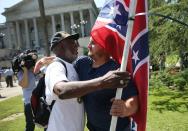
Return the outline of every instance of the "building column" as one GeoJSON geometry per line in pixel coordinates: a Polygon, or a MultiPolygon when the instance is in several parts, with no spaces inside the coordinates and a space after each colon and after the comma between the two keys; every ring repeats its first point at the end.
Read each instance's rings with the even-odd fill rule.
{"type": "Polygon", "coordinates": [[[66,31],[65,30],[64,18],[64,14],[60,14],[61,20],[61,27],[62,31],[66,31]]]}
{"type": "Polygon", "coordinates": [[[37,22],[36,18],[33,18],[34,31],[35,35],[35,45],[36,43],[35,48],[39,48],[40,47],[39,43],[38,30],[37,22]]]}
{"type": "MultiPolygon", "coordinates": [[[[73,12],[70,12],[70,14],[71,26],[73,26],[74,25],[74,21],[73,12]]],[[[72,35],[74,32],[71,28],[72,35]]]]}
{"type": "Polygon", "coordinates": [[[7,30],[8,40],[8,46],[7,47],[12,49],[12,40],[11,36],[12,32],[11,34],[11,28],[10,30],[11,23],[8,22],[6,25],[7,26],[7,30]]]}
{"type": "Polygon", "coordinates": [[[84,27],[85,26],[83,22],[84,22],[83,15],[83,14],[82,10],[79,11],[80,17],[80,19],[81,23],[80,21],[81,26],[81,30],[82,36],[83,38],[85,36],[84,27]]]}
{"type": "Polygon", "coordinates": [[[95,21],[94,22],[94,17],[92,9],[89,9],[90,20],[91,24],[91,30],[93,26],[95,21]]]}
{"type": "Polygon", "coordinates": [[[20,30],[20,26],[18,21],[16,21],[16,29],[17,43],[17,49],[21,49],[21,43],[20,30]]]}
{"type": "Polygon", "coordinates": [[[30,44],[29,31],[28,26],[28,22],[25,18],[24,22],[25,28],[26,42],[26,49],[29,49],[30,48],[30,44]]]}
{"type": "Polygon", "coordinates": [[[55,16],[53,15],[51,16],[52,24],[52,31],[54,35],[56,33],[56,29],[55,16]]]}
{"type": "Polygon", "coordinates": [[[15,22],[12,23],[13,27],[12,30],[13,34],[12,41],[12,45],[13,49],[17,49],[15,48],[18,47],[17,40],[17,35],[15,22]]]}

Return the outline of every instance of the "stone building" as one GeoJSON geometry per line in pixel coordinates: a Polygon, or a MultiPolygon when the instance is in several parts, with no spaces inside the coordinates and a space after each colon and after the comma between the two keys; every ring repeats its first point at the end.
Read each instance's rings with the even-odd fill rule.
{"type": "MultiPolygon", "coordinates": [[[[44,31],[41,25],[42,25],[39,9],[38,0],[24,0],[19,3],[9,8],[6,8],[2,14],[6,17],[6,22],[4,25],[0,25],[0,30],[4,35],[3,39],[4,49],[12,49],[19,50],[32,49],[36,49],[44,53],[44,45],[45,47],[44,38],[44,31]]],[[[47,22],[48,37],[48,41],[50,41],[51,36],[57,31],[63,30],[70,33],[79,32],[82,38],[79,40],[81,47],[85,47],[88,43],[90,31],[96,19],[98,14],[98,10],[93,0],[44,0],[45,11],[47,22]]]]}

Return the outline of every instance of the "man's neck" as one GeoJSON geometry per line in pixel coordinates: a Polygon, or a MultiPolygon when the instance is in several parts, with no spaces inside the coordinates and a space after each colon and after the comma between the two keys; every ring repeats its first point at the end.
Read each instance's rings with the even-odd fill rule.
{"type": "Polygon", "coordinates": [[[64,60],[64,61],[69,63],[72,64],[72,61],[70,61],[64,57],[60,56],[56,56],[58,55],[55,56],[63,60],[64,60]]]}
{"type": "Polygon", "coordinates": [[[105,57],[101,58],[97,58],[95,59],[94,57],[92,67],[95,68],[99,67],[103,65],[109,61],[111,59],[108,57],[105,57]]]}

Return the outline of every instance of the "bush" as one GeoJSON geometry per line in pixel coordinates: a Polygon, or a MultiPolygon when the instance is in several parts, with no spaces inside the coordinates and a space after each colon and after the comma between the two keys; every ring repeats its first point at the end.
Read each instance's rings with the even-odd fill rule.
{"type": "Polygon", "coordinates": [[[182,77],[178,77],[180,78],[174,79],[174,83],[176,87],[177,86],[179,90],[182,90],[180,91],[184,90],[184,89],[186,85],[186,80],[182,77]]]}
{"type": "Polygon", "coordinates": [[[187,81],[188,81],[188,69],[187,69],[183,71],[181,75],[182,75],[183,78],[187,81]]]}
{"type": "Polygon", "coordinates": [[[168,86],[172,86],[173,84],[173,76],[168,73],[169,72],[164,71],[159,74],[159,78],[163,83],[164,85],[168,86]]]}
{"type": "Polygon", "coordinates": [[[155,78],[151,78],[149,81],[149,87],[154,88],[159,88],[164,86],[162,82],[155,78]]]}
{"type": "Polygon", "coordinates": [[[183,91],[183,90],[188,87],[188,69],[180,72],[175,71],[175,73],[171,73],[173,72],[168,70],[157,72],[159,71],[155,72],[152,72],[151,78],[149,82],[150,86],[150,87],[157,88],[164,87],[168,87],[173,89],[177,88],[176,89],[183,91]]]}
{"type": "Polygon", "coordinates": [[[170,67],[175,66],[178,61],[179,57],[177,54],[176,55],[174,51],[172,54],[171,52],[171,54],[167,56],[166,61],[166,65],[168,65],[170,67]]]}

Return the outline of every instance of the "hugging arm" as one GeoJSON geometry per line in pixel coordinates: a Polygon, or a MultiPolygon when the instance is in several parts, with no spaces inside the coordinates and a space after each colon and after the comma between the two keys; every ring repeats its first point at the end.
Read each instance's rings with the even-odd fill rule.
{"type": "Polygon", "coordinates": [[[130,79],[129,73],[127,72],[117,71],[117,70],[115,71],[111,71],[104,75],[104,76],[90,80],[84,81],[78,81],[66,82],[62,82],[62,81],[55,84],[54,89],[55,94],[57,94],[58,95],[60,99],[67,99],[76,97],[80,97],[96,90],[117,88],[121,88],[126,87],[130,79]]]}

